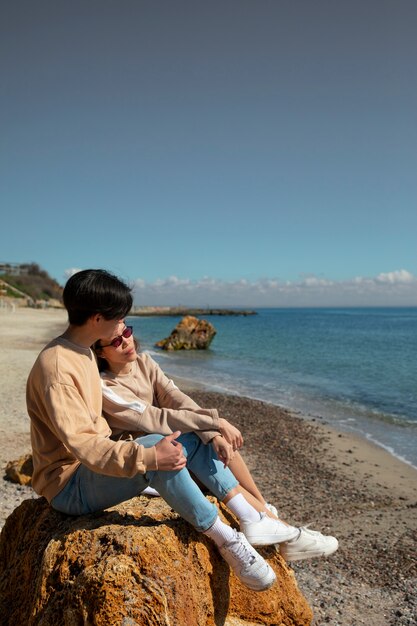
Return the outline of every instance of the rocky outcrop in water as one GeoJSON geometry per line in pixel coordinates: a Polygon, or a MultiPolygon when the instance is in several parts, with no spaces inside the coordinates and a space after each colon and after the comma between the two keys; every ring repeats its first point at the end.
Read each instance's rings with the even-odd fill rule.
{"type": "Polygon", "coordinates": [[[24,501],[7,520],[0,538],[0,611],[2,626],[79,626],[240,626],[258,624],[288,626],[308,626],[311,622],[311,611],[298,589],[293,573],[272,546],[261,551],[276,572],[278,581],[270,590],[260,593],[250,591],[235,577],[212,543],[176,515],[162,499],[141,496],[102,513],[78,517],[69,517],[53,511],[43,498],[24,501]]]}
{"type": "Polygon", "coordinates": [[[209,322],[203,319],[201,320],[192,316],[188,315],[183,317],[168,337],[159,341],[155,345],[165,350],[173,351],[174,350],[182,350],[207,349],[210,345],[216,333],[214,326],[209,322]]]}

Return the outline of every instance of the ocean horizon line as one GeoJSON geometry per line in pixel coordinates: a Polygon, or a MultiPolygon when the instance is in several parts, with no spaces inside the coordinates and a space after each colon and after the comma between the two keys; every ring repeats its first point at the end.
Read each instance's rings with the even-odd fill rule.
{"type": "Polygon", "coordinates": [[[403,309],[417,309],[417,304],[403,305],[312,305],[265,305],[261,306],[251,305],[195,305],[179,304],[175,305],[159,304],[142,304],[138,305],[134,304],[136,309],[156,308],[165,309],[192,309],[209,310],[213,309],[236,310],[244,310],[249,309],[257,311],[260,310],[337,310],[343,309],[358,310],[403,309]]]}

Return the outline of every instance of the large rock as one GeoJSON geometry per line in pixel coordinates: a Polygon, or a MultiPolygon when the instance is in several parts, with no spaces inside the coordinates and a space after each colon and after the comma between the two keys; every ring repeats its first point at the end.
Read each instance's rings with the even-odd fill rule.
{"type": "Polygon", "coordinates": [[[16,483],[23,485],[30,485],[32,477],[33,471],[33,465],[32,454],[29,453],[22,456],[15,460],[9,461],[6,466],[5,471],[6,478],[10,481],[16,483]]]}
{"type": "Polygon", "coordinates": [[[0,537],[0,613],[2,626],[234,626],[257,624],[303,626],[311,623],[311,610],[299,591],[292,571],[272,547],[261,550],[277,574],[278,582],[270,590],[260,593],[249,591],[233,574],[212,543],[176,515],[162,499],[141,496],[102,513],[70,518],[51,509],[43,498],[24,501],[7,520],[0,537]]]}
{"type": "Polygon", "coordinates": [[[178,350],[207,349],[210,345],[216,333],[214,326],[209,322],[203,319],[201,320],[190,315],[183,317],[168,337],[159,341],[155,345],[166,350],[178,350]]]}

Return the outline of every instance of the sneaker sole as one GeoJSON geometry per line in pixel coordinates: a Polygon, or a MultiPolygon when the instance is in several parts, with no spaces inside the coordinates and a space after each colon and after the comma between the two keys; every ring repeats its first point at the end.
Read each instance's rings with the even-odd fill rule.
{"type": "Polygon", "coordinates": [[[324,557],[329,556],[338,550],[338,545],[334,546],[334,547],[324,550],[323,549],[319,550],[315,550],[299,552],[295,552],[292,554],[288,555],[284,552],[281,552],[281,556],[287,561],[296,561],[305,560],[313,558],[324,557]]]}
{"type": "Polygon", "coordinates": [[[275,578],[270,582],[266,585],[261,586],[261,587],[253,585],[252,585],[248,582],[242,579],[237,576],[241,583],[251,590],[259,592],[266,591],[272,587],[275,583],[276,582],[276,578],[275,578]]]}

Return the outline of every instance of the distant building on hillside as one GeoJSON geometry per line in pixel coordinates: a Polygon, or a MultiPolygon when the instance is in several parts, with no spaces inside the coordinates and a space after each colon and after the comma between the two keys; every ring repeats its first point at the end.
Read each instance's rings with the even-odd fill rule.
{"type": "Polygon", "coordinates": [[[16,263],[0,263],[0,274],[17,275],[22,275],[28,273],[28,264],[23,265],[16,263]]]}

